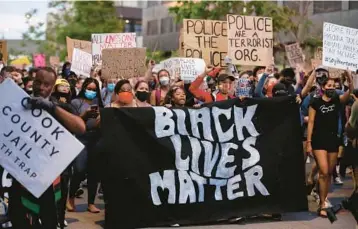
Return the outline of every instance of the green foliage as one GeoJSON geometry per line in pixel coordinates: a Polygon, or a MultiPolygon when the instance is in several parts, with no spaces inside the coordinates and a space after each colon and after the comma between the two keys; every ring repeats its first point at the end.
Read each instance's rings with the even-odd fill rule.
{"type": "MultiPolygon", "coordinates": [[[[28,23],[29,27],[27,32],[23,34],[23,39],[36,41],[40,39],[45,35],[47,40],[40,45],[39,52],[46,53],[46,56],[59,55],[62,61],[67,56],[66,45],[66,35],[74,39],[91,40],[91,33],[108,33],[123,32],[124,24],[123,20],[118,19],[116,15],[116,9],[113,1],[50,1],[48,7],[54,11],[54,12],[49,13],[46,31],[44,29],[43,23],[39,23],[36,25],[32,25],[28,19],[28,23]]],[[[33,9],[25,15],[30,19],[37,14],[37,9],[33,9]]]]}

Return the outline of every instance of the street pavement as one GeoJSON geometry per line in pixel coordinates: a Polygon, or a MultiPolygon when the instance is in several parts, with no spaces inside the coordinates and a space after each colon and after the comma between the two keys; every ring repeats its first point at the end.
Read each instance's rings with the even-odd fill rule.
{"type": "MultiPolygon", "coordinates": [[[[204,229],[229,229],[233,228],[248,229],[356,229],[356,222],[350,212],[343,210],[337,214],[338,220],[332,224],[326,219],[318,217],[316,213],[317,205],[311,196],[308,197],[309,205],[309,212],[288,213],[283,215],[283,221],[272,221],[265,219],[253,219],[247,220],[243,223],[227,224],[223,224],[196,226],[189,227],[187,228],[204,229]]],[[[100,214],[93,214],[86,211],[87,207],[86,202],[86,192],[83,197],[84,198],[76,199],[77,208],[77,212],[66,214],[68,223],[69,223],[68,229],[104,229],[104,208],[103,201],[100,199],[95,200],[98,208],[102,209],[100,214]]],[[[344,185],[339,187],[333,185],[329,197],[332,204],[339,204],[342,200],[351,195],[353,184],[351,177],[349,175],[344,181],[344,185]]]]}

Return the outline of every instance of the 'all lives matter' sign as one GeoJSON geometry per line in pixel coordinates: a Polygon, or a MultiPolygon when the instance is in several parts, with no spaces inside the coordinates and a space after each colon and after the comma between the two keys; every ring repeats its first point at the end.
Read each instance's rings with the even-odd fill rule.
{"type": "Polygon", "coordinates": [[[9,79],[0,84],[0,95],[2,98],[0,101],[0,164],[18,181],[37,198],[41,196],[44,192],[81,151],[84,147],[79,141],[58,122],[44,110],[37,109],[31,110],[25,110],[24,106],[27,100],[27,94],[11,80],[9,79]]]}

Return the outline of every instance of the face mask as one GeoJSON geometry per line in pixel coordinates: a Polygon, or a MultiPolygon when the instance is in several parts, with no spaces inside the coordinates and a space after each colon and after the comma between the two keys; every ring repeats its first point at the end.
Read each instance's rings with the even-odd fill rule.
{"type": "Polygon", "coordinates": [[[136,93],[136,97],[139,101],[143,102],[147,100],[149,96],[149,93],[145,91],[137,91],[136,93]]]}
{"type": "Polygon", "coordinates": [[[65,69],[64,72],[64,74],[67,78],[70,74],[70,69],[65,69]]]}
{"type": "Polygon", "coordinates": [[[85,92],[85,97],[90,100],[93,100],[96,96],[97,94],[98,93],[93,91],[87,90],[85,92]]]}
{"type": "Polygon", "coordinates": [[[115,84],[113,83],[111,83],[107,85],[107,88],[109,92],[113,92],[115,87],[115,84]]]}
{"type": "Polygon", "coordinates": [[[31,95],[33,93],[33,89],[32,88],[30,89],[25,89],[25,92],[29,95],[31,95]]]}
{"type": "Polygon", "coordinates": [[[336,94],[336,90],[334,89],[329,89],[325,90],[325,93],[328,98],[333,98],[336,94]]]}
{"type": "Polygon", "coordinates": [[[119,102],[123,103],[124,104],[131,104],[133,101],[133,94],[130,92],[120,92],[119,94],[118,92],[118,96],[117,94],[119,102]]]}
{"type": "Polygon", "coordinates": [[[159,79],[161,85],[166,86],[169,84],[169,77],[161,77],[160,80],[159,79]]]}

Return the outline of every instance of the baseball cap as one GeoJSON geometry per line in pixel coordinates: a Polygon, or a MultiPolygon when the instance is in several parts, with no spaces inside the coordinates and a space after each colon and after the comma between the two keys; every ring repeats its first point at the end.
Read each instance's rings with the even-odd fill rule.
{"type": "Polygon", "coordinates": [[[217,79],[218,82],[221,82],[227,80],[225,79],[230,79],[231,81],[235,81],[235,77],[231,75],[224,73],[223,73],[219,75],[217,79]]]}
{"type": "Polygon", "coordinates": [[[63,79],[57,79],[55,85],[55,86],[60,85],[64,85],[69,87],[70,85],[67,80],[63,79]]]}
{"type": "Polygon", "coordinates": [[[287,96],[288,94],[286,86],[282,83],[279,83],[275,84],[272,90],[272,93],[273,97],[282,96],[287,96]]]}

